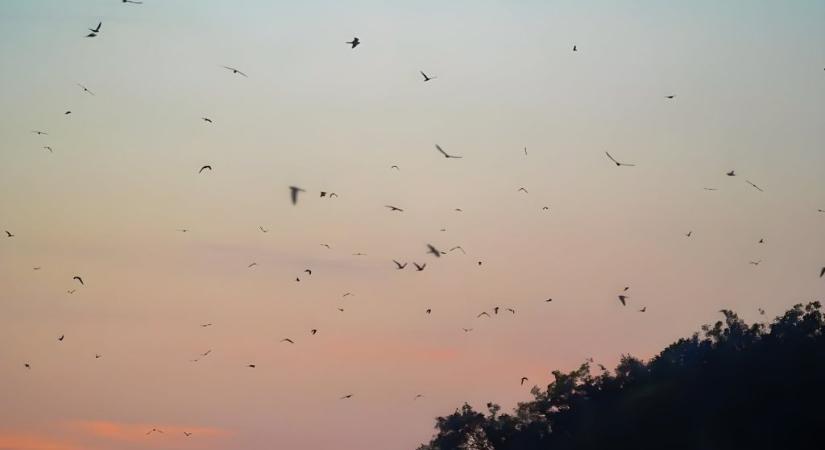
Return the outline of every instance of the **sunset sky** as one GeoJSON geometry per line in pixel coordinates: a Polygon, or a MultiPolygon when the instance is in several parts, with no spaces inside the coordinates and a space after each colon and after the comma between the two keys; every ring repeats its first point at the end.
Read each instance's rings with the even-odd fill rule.
{"type": "Polygon", "coordinates": [[[413,449],[432,436],[434,419],[467,402],[478,407],[491,400],[509,409],[552,380],[551,369],[571,370],[590,356],[611,367],[627,352],[645,359],[731,308],[749,321],[768,320],[795,303],[821,299],[825,291],[825,212],[825,137],[825,1],[395,1],[147,0],[136,6],[115,0],[0,0],[0,232],[0,270],[0,450],[413,449]],[[428,242],[443,250],[463,246],[439,258],[426,254],[428,242]],[[295,207],[288,198],[292,184],[306,190],[295,207]],[[463,159],[444,159],[434,148],[435,143],[463,159]],[[615,167],[604,151],[636,167],[615,167]],[[626,308],[616,298],[629,285],[626,308]],[[345,43],[355,36],[363,43],[353,50],[345,43]],[[98,37],[84,37],[102,20],[98,37]],[[319,198],[319,191],[336,192],[338,198],[319,198]],[[420,70],[438,78],[423,83],[420,70]],[[248,79],[220,67],[237,67],[248,79]],[[393,259],[411,263],[397,271],[393,259]],[[428,263],[417,273],[411,262],[428,263]]]}

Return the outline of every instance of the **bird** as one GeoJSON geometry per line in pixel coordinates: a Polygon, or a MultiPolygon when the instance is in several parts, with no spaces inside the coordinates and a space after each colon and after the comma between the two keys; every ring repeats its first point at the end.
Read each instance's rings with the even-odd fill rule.
{"type": "Polygon", "coordinates": [[[352,49],[353,49],[359,45],[360,44],[360,40],[358,37],[354,37],[351,41],[346,42],[346,44],[350,44],[352,49]]]}
{"type": "Polygon", "coordinates": [[[70,289],[72,290],[67,290],[67,293],[69,294],[73,294],[77,291],[74,289],[70,289]]]}
{"type": "Polygon", "coordinates": [[[315,329],[311,329],[310,331],[311,335],[313,335],[317,334],[317,331],[319,330],[315,329]]]}
{"type": "Polygon", "coordinates": [[[825,273],[825,268],[824,266],[821,270],[819,277],[822,278],[825,273]]]}
{"type": "Polygon", "coordinates": [[[521,380],[521,381],[520,385],[524,386],[524,382],[530,380],[526,377],[522,377],[521,380]]]}
{"type": "Polygon", "coordinates": [[[328,244],[323,243],[319,245],[322,246],[328,249],[329,249],[332,247],[328,244]]]}
{"type": "Polygon", "coordinates": [[[462,328],[462,329],[465,333],[470,332],[474,329],[470,328],[462,328]]]}
{"type": "Polygon", "coordinates": [[[60,336],[59,336],[57,340],[61,342],[64,340],[65,336],[66,335],[62,335],[60,336]]]}
{"type": "Polygon", "coordinates": [[[203,171],[209,169],[207,170],[211,171],[213,170],[211,165],[203,165],[198,172],[199,174],[203,172],[203,171]]]}
{"type": "Polygon", "coordinates": [[[128,0],[122,0],[122,3],[129,4],[137,4],[139,5],[144,3],[142,1],[128,0]]]}
{"type": "Polygon", "coordinates": [[[344,312],[344,309],[339,307],[337,308],[340,312],[344,312]]]}
{"type": "Polygon", "coordinates": [[[177,229],[176,231],[180,232],[185,233],[189,231],[188,229],[177,229]]]}
{"type": "Polygon", "coordinates": [[[732,170],[726,173],[726,175],[730,177],[736,176],[735,175],[735,170],[732,170]]]}
{"type": "Polygon", "coordinates": [[[309,275],[312,275],[312,273],[311,269],[306,269],[303,271],[309,275]]]}
{"type": "Polygon", "coordinates": [[[577,45],[574,44],[572,50],[573,52],[577,52],[577,45]]]}
{"type": "Polygon", "coordinates": [[[415,262],[413,262],[414,266],[416,267],[417,271],[422,271],[425,269],[426,265],[426,263],[424,263],[421,265],[415,262]]]}
{"type": "Polygon", "coordinates": [[[436,257],[440,257],[442,253],[432,245],[427,243],[428,251],[427,253],[435,255],[436,257]]]}
{"type": "Polygon", "coordinates": [[[497,315],[499,311],[500,307],[499,308],[498,306],[493,308],[494,314],[496,314],[497,315]]]}
{"type": "Polygon", "coordinates": [[[24,366],[26,369],[30,369],[31,367],[29,363],[24,363],[24,366]]]}
{"type": "Polygon", "coordinates": [[[294,341],[289,338],[285,338],[280,341],[281,342],[286,342],[292,344],[294,344],[294,341]]]}
{"type": "Polygon", "coordinates": [[[213,326],[213,323],[204,323],[206,324],[201,324],[200,326],[205,328],[206,327],[213,326]]]}
{"type": "Polygon", "coordinates": [[[431,308],[427,308],[425,311],[426,314],[431,314],[431,310],[432,312],[431,308]]]}
{"type": "Polygon", "coordinates": [[[545,206],[543,207],[542,208],[543,211],[548,211],[550,209],[549,206],[545,206]]]}
{"type": "Polygon", "coordinates": [[[98,22],[100,23],[94,28],[89,28],[88,30],[91,32],[89,36],[86,37],[93,37],[97,35],[98,32],[99,34],[102,24],[102,22],[98,22]]]}
{"type": "Polygon", "coordinates": [[[643,313],[646,312],[646,307],[647,306],[643,307],[638,311],[643,313]]]}
{"type": "Polygon", "coordinates": [[[326,197],[327,193],[326,191],[321,191],[320,193],[320,197],[326,197]]]}
{"type": "Polygon", "coordinates": [[[464,254],[466,254],[465,250],[460,246],[455,246],[448,251],[451,252],[455,250],[462,250],[460,251],[464,254]]]}
{"type": "Polygon", "coordinates": [[[95,359],[99,359],[103,357],[102,356],[101,354],[95,354],[95,359]]]}
{"type": "Polygon", "coordinates": [[[339,399],[348,399],[352,398],[353,394],[348,394],[343,396],[339,399]]]}
{"type": "MultiPolygon", "coordinates": [[[[183,434],[187,437],[191,437],[193,433],[184,431],[183,434]]],[[[124,0],[124,2],[126,1],[128,0],[124,0]]]]}
{"type": "Polygon", "coordinates": [[[396,211],[401,212],[405,211],[404,210],[398,207],[390,205],[385,205],[386,208],[390,209],[391,212],[395,212],[396,211]]]}
{"type": "Polygon", "coordinates": [[[344,293],[342,296],[342,298],[346,298],[345,297],[353,295],[352,293],[348,292],[344,293]]]}
{"type": "Polygon", "coordinates": [[[404,269],[408,264],[409,263],[405,262],[403,264],[395,260],[392,261],[396,264],[398,270],[404,269]]]}
{"type": "Polygon", "coordinates": [[[70,110],[68,110],[64,112],[64,115],[68,115],[72,113],[70,110]]]}
{"type": "Polygon", "coordinates": [[[549,299],[545,300],[545,302],[551,302],[554,300],[551,298],[547,298],[549,299]]]}
{"type": "Polygon", "coordinates": [[[490,317],[489,313],[488,313],[485,311],[477,315],[477,318],[479,318],[483,316],[485,316],[489,318],[490,317]]]}
{"type": "Polygon", "coordinates": [[[758,242],[760,244],[764,244],[764,238],[760,238],[758,242]]]}
{"type": "Polygon", "coordinates": [[[249,77],[245,73],[235,68],[227,66],[220,66],[228,70],[232,71],[233,74],[237,74],[241,75],[245,77],[249,77]]]}
{"type": "Polygon", "coordinates": [[[257,266],[257,263],[255,262],[253,262],[249,264],[248,267],[249,268],[253,268],[251,267],[257,266]]]}
{"type": "Polygon", "coordinates": [[[259,226],[260,231],[264,233],[268,233],[266,232],[270,231],[261,226],[259,226]]]}
{"type": "Polygon", "coordinates": [[[521,187],[518,190],[519,192],[523,191],[524,193],[528,193],[527,189],[523,187],[521,187]]]}
{"type": "Polygon", "coordinates": [[[515,309],[511,308],[507,308],[505,309],[513,314],[517,313],[516,312],[515,309]]]}
{"type": "Polygon", "coordinates": [[[610,160],[615,163],[617,167],[622,166],[627,166],[632,167],[636,165],[634,164],[622,163],[613,158],[606,150],[605,153],[610,160]]]}
{"type": "Polygon", "coordinates": [[[686,237],[691,237],[692,233],[692,230],[690,231],[687,233],[686,232],[686,237]]]}
{"type": "Polygon", "coordinates": [[[338,196],[338,194],[334,192],[332,192],[329,194],[329,198],[337,198],[338,196]]]}
{"type": "Polygon", "coordinates": [[[42,148],[47,150],[51,153],[53,153],[53,148],[50,146],[43,146],[42,148]]]}
{"type": "Polygon", "coordinates": [[[460,208],[455,208],[454,211],[458,212],[462,212],[464,211],[460,208]]]}
{"type": "Polygon", "coordinates": [[[758,311],[760,315],[764,315],[765,314],[765,310],[761,308],[758,308],[758,311]]]}
{"type": "Polygon", "coordinates": [[[417,394],[414,398],[414,400],[417,400],[418,398],[422,398],[425,396],[422,394],[417,394]]]}
{"type": "Polygon", "coordinates": [[[252,368],[256,368],[256,365],[254,364],[249,364],[245,367],[252,368]]]}
{"type": "Polygon", "coordinates": [[[290,189],[291,201],[293,205],[297,204],[298,197],[298,193],[301,192],[305,192],[305,190],[298,187],[292,186],[290,186],[290,189]]]}
{"type": "Polygon", "coordinates": [[[749,264],[751,264],[755,266],[758,266],[761,262],[761,260],[756,260],[758,261],[750,261],[749,264]]]}
{"type": "Polygon", "coordinates": [[[76,83],[84,92],[94,96],[95,94],[86,87],[83,85],[79,83],[76,83]]]}
{"type": "Polygon", "coordinates": [[[420,71],[420,73],[424,78],[424,82],[426,82],[438,78],[436,77],[430,77],[425,73],[422,71],[420,71]]]}
{"type": "Polygon", "coordinates": [[[745,180],[746,182],[747,183],[756,189],[761,192],[765,192],[761,188],[748,180],[745,180]]]}
{"type": "Polygon", "coordinates": [[[201,119],[205,122],[209,123],[213,123],[212,119],[211,119],[207,117],[201,117],[201,119]]]}
{"type": "Polygon", "coordinates": [[[665,98],[670,99],[674,99],[675,95],[669,95],[665,96],[665,98]]]}
{"type": "Polygon", "coordinates": [[[80,276],[75,276],[74,275],[73,280],[77,280],[80,284],[85,286],[85,284],[83,280],[80,276]]]}
{"type": "Polygon", "coordinates": [[[630,287],[628,286],[627,286],[623,288],[623,292],[624,292],[628,291],[630,287]]]}
{"type": "Polygon", "coordinates": [[[36,270],[41,270],[41,267],[39,266],[35,267],[33,267],[33,270],[38,271],[36,270]]]}
{"type": "Polygon", "coordinates": [[[450,158],[459,159],[463,156],[451,155],[447,153],[442,149],[440,145],[436,144],[435,146],[436,148],[444,157],[449,159],[450,158]]]}
{"type": "Polygon", "coordinates": [[[7,238],[15,237],[16,236],[7,230],[5,230],[6,235],[7,233],[7,238]]]}
{"type": "Polygon", "coordinates": [[[157,433],[161,433],[161,434],[165,433],[163,431],[159,429],[154,428],[152,429],[145,434],[148,435],[149,435],[156,432],[157,433]]]}
{"type": "Polygon", "coordinates": [[[484,263],[483,262],[479,260],[477,263],[478,266],[480,266],[484,263]]]}
{"type": "Polygon", "coordinates": [[[705,187],[702,189],[709,191],[716,191],[719,189],[717,188],[711,188],[705,187]]]}
{"type": "Polygon", "coordinates": [[[39,135],[48,135],[48,133],[43,131],[37,130],[32,130],[32,133],[39,135]]]}
{"type": "Polygon", "coordinates": [[[395,165],[390,166],[391,170],[392,169],[400,170],[399,166],[395,165]]]}
{"type": "Polygon", "coordinates": [[[624,307],[625,305],[626,307],[626,300],[628,297],[624,295],[619,295],[618,298],[624,307]]]}

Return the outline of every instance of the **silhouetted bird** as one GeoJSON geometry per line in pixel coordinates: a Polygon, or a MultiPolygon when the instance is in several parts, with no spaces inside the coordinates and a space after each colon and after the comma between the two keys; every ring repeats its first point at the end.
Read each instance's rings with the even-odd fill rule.
{"type": "Polygon", "coordinates": [[[76,83],[77,85],[83,89],[83,91],[91,95],[93,95],[95,94],[83,85],[79,83],[76,83]]]}
{"type": "MultiPolygon", "coordinates": [[[[184,431],[183,434],[187,437],[191,437],[193,433],[184,431]]],[[[127,0],[123,0],[125,1],[127,0]]]]}
{"type": "Polygon", "coordinates": [[[77,291],[74,289],[70,289],[72,290],[67,290],[67,293],[69,294],[73,294],[77,291]]]}
{"type": "Polygon", "coordinates": [[[201,117],[202,120],[209,123],[213,123],[212,119],[211,119],[207,117],[201,117]]]}
{"type": "Polygon", "coordinates": [[[390,210],[394,212],[394,211],[403,212],[403,209],[390,205],[385,205],[385,207],[390,209],[390,210]]]}
{"type": "Polygon", "coordinates": [[[39,135],[48,135],[48,133],[43,131],[35,130],[33,130],[32,133],[39,135]]]}
{"type": "Polygon", "coordinates": [[[461,246],[455,246],[448,251],[451,252],[455,250],[462,250],[460,251],[464,254],[467,254],[461,246]]]}
{"type": "Polygon", "coordinates": [[[759,261],[750,261],[749,264],[751,264],[755,266],[758,266],[761,262],[761,260],[757,260],[759,261]]]}
{"type": "Polygon", "coordinates": [[[551,302],[554,300],[551,298],[547,298],[549,299],[545,300],[545,302],[551,302]]]}
{"type": "Polygon", "coordinates": [[[210,165],[205,165],[201,167],[198,173],[202,173],[203,171],[209,169],[207,170],[212,171],[212,166],[210,165]]]}
{"type": "Polygon", "coordinates": [[[431,309],[429,308],[425,310],[426,315],[427,314],[431,314],[431,309]]]}
{"type": "Polygon", "coordinates": [[[474,329],[470,328],[462,328],[462,329],[465,333],[470,332],[474,329]]]}
{"type": "Polygon", "coordinates": [[[102,356],[101,354],[95,354],[95,359],[99,359],[103,357],[102,356]]]}
{"type": "Polygon", "coordinates": [[[521,187],[517,190],[520,192],[528,193],[527,189],[523,187],[521,187]]]}
{"type": "Polygon", "coordinates": [[[574,44],[573,48],[572,49],[573,52],[576,52],[577,50],[577,45],[574,44]]]}
{"type": "Polygon", "coordinates": [[[395,165],[390,166],[391,169],[393,169],[393,168],[397,170],[400,170],[399,166],[395,165]]]}
{"type": "Polygon", "coordinates": [[[64,112],[64,115],[68,115],[72,113],[70,110],[68,110],[64,112]]]}
{"type": "Polygon", "coordinates": [[[424,78],[424,82],[430,81],[430,80],[438,78],[436,77],[430,77],[422,71],[420,71],[421,74],[424,78]]]}
{"type": "Polygon", "coordinates": [[[201,324],[200,326],[202,327],[206,327],[213,326],[213,323],[207,323],[205,324],[201,324]]]}
{"type": "Polygon", "coordinates": [[[820,275],[819,277],[822,278],[825,273],[825,268],[824,266],[821,270],[820,275]]]}
{"type": "Polygon", "coordinates": [[[728,172],[725,174],[728,176],[735,176],[735,170],[732,170],[728,172]]]}
{"type": "Polygon", "coordinates": [[[28,369],[32,368],[31,367],[29,363],[24,363],[24,367],[28,369]]]}
{"type": "Polygon", "coordinates": [[[521,380],[521,381],[520,385],[524,386],[524,382],[530,380],[526,377],[522,377],[521,380]]]}
{"type": "Polygon", "coordinates": [[[765,314],[765,310],[761,308],[758,308],[758,311],[760,315],[764,315],[765,314]]]}
{"type": "Polygon", "coordinates": [[[489,318],[491,316],[486,312],[487,311],[483,312],[479,314],[478,314],[477,318],[479,318],[483,316],[485,316],[489,318]]]}
{"type": "Polygon", "coordinates": [[[643,307],[638,311],[643,313],[646,312],[646,307],[647,306],[643,307]]]}
{"type": "Polygon", "coordinates": [[[339,399],[348,399],[352,398],[353,394],[348,394],[343,396],[339,399]]]}
{"type": "Polygon", "coordinates": [[[672,99],[676,96],[674,95],[668,95],[664,97],[668,99],[672,99]]]}
{"type": "Polygon", "coordinates": [[[426,266],[426,263],[424,263],[421,265],[415,262],[413,262],[414,266],[416,267],[417,271],[423,271],[426,266]]]}
{"type": "Polygon", "coordinates": [[[505,309],[513,314],[517,313],[516,312],[515,309],[511,308],[507,308],[505,309]]]}
{"type": "Polygon", "coordinates": [[[354,37],[351,41],[346,42],[346,44],[350,44],[352,49],[353,49],[359,45],[360,44],[360,40],[358,37],[354,37]]]}
{"type": "Polygon", "coordinates": [[[294,344],[294,341],[288,338],[285,338],[280,341],[281,342],[286,342],[292,344],[294,344]]]}
{"type": "Polygon", "coordinates": [[[745,180],[747,183],[756,189],[761,192],[765,192],[761,188],[748,180],[745,180]]]}
{"type": "Polygon", "coordinates": [[[626,300],[628,297],[624,295],[619,295],[618,298],[623,306],[626,306],[626,300]]]}
{"type": "Polygon", "coordinates": [[[435,255],[436,257],[440,257],[442,253],[432,245],[427,243],[428,251],[427,253],[435,255]]]}
{"type": "Polygon", "coordinates": [[[691,237],[692,233],[692,231],[688,231],[690,232],[686,233],[686,237],[691,237]]]}
{"type": "Polygon", "coordinates": [[[139,5],[144,3],[142,1],[128,0],[122,0],[122,3],[132,4],[136,4],[139,5]]]}
{"type": "Polygon", "coordinates": [[[256,368],[256,365],[254,364],[249,364],[245,367],[252,368],[256,368]]]}
{"type": "Polygon", "coordinates": [[[705,187],[702,189],[709,191],[715,191],[719,189],[717,188],[711,188],[705,187]]]}
{"type": "Polygon", "coordinates": [[[604,152],[607,156],[617,167],[622,166],[627,166],[632,167],[636,165],[634,164],[622,163],[613,158],[608,152],[604,152]]]}
{"type": "Polygon", "coordinates": [[[48,146],[43,146],[42,148],[47,150],[51,153],[53,153],[53,151],[52,147],[48,146]]]}
{"type": "Polygon", "coordinates": [[[317,334],[317,331],[319,330],[315,329],[311,329],[310,331],[311,335],[313,335],[317,334]]]}
{"type": "Polygon", "coordinates": [[[249,264],[248,267],[249,268],[253,268],[251,267],[257,266],[257,263],[255,262],[253,262],[249,264]]]}
{"type": "Polygon", "coordinates": [[[90,28],[88,29],[91,33],[86,37],[95,37],[100,31],[102,24],[102,22],[98,22],[100,23],[94,28],[90,28]]]}
{"type": "Polygon", "coordinates": [[[227,66],[220,66],[228,70],[232,71],[233,74],[237,74],[241,75],[245,77],[248,77],[245,73],[237,69],[227,66]]]}
{"type": "Polygon", "coordinates": [[[15,237],[16,236],[7,230],[5,230],[6,235],[7,233],[7,238],[15,237]]]}
{"type": "Polygon", "coordinates": [[[440,146],[441,145],[436,144],[435,146],[438,151],[446,158],[453,158],[458,159],[462,158],[462,156],[452,155],[449,154],[444,151],[440,146]]]}
{"type": "Polygon", "coordinates": [[[305,190],[298,187],[292,186],[290,186],[290,189],[291,201],[293,205],[297,204],[298,197],[298,193],[301,192],[305,192],[305,190]]]}
{"type": "Polygon", "coordinates": [[[85,285],[85,284],[83,280],[80,276],[74,276],[73,279],[74,280],[78,281],[81,285],[85,285]]]}
{"type": "Polygon", "coordinates": [[[398,270],[404,269],[407,265],[409,263],[403,263],[403,264],[395,260],[392,261],[396,264],[398,270]]]}
{"type": "Polygon", "coordinates": [[[764,238],[759,238],[761,239],[757,242],[760,244],[764,244],[764,238]]]}
{"type": "Polygon", "coordinates": [[[421,398],[425,396],[422,394],[417,394],[414,398],[414,400],[418,400],[416,399],[421,398]]]}
{"type": "Polygon", "coordinates": [[[260,231],[264,233],[268,233],[266,232],[270,231],[261,226],[259,226],[260,231]]]}
{"type": "Polygon", "coordinates": [[[159,429],[154,428],[152,429],[145,434],[148,435],[149,435],[153,433],[158,433],[162,434],[164,433],[163,431],[159,429]]]}

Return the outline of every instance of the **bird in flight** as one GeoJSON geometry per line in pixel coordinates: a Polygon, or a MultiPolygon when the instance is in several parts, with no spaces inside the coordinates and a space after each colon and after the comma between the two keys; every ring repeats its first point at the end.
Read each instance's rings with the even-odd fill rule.
{"type": "Polygon", "coordinates": [[[428,251],[427,253],[435,255],[436,257],[440,257],[442,253],[432,245],[427,243],[428,251]]]}
{"type": "Polygon", "coordinates": [[[760,244],[764,244],[764,238],[759,238],[761,239],[757,242],[760,244]]]}
{"type": "Polygon", "coordinates": [[[86,87],[83,85],[79,83],[75,83],[77,84],[77,86],[81,87],[83,91],[89,94],[94,96],[95,94],[86,87]]]}
{"type": "Polygon", "coordinates": [[[523,191],[524,193],[528,193],[527,189],[523,187],[520,187],[518,190],[518,192],[522,192],[523,191]]]}
{"type": "Polygon", "coordinates": [[[101,354],[95,354],[95,359],[99,359],[103,357],[102,356],[101,354]]]}
{"type": "Polygon", "coordinates": [[[58,341],[62,342],[64,340],[65,336],[66,335],[60,335],[62,336],[58,337],[58,341]]]}
{"type": "Polygon", "coordinates": [[[427,308],[425,311],[426,314],[431,314],[431,310],[432,312],[431,308],[427,308]]]}
{"type": "Polygon", "coordinates": [[[474,329],[470,328],[462,328],[462,329],[465,333],[470,332],[474,329]]]}
{"type": "Polygon", "coordinates": [[[549,299],[545,300],[545,302],[551,302],[554,300],[551,298],[547,298],[549,299]]]}
{"type": "Polygon", "coordinates": [[[256,365],[254,364],[249,364],[245,367],[252,368],[256,368],[256,365]]]}
{"type": "Polygon", "coordinates": [[[761,260],[756,260],[758,261],[750,261],[749,264],[751,264],[755,266],[758,266],[761,262],[761,260]]]}
{"type": "Polygon", "coordinates": [[[24,366],[26,369],[30,369],[31,367],[29,363],[24,363],[24,366]]]}
{"type": "Polygon", "coordinates": [[[48,135],[48,133],[43,131],[37,130],[32,130],[32,133],[39,135],[48,135]]]}
{"type": "Polygon", "coordinates": [[[268,233],[266,232],[270,231],[261,226],[259,226],[259,229],[264,233],[268,233]]]}
{"type": "Polygon", "coordinates": [[[353,295],[352,293],[348,292],[344,293],[342,296],[342,298],[346,298],[345,297],[353,295]]]}
{"type": "Polygon", "coordinates": [[[638,311],[643,313],[646,312],[646,307],[647,306],[643,307],[638,311]]]}
{"type": "Polygon", "coordinates": [[[516,312],[515,309],[511,308],[507,308],[505,309],[513,314],[517,313],[516,312]]]}
{"type": "Polygon", "coordinates": [[[452,155],[449,154],[444,151],[440,146],[441,145],[436,144],[435,146],[438,151],[446,158],[453,158],[458,159],[462,158],[462,156],[452,155]]]}
{"type": "Polygon", "coordinates": [[[339,399],[348,399],[352,398],[353,394],[348,394],[343,396],[339,399]]]}
{"type": "Polygon", "coordinates": [[[675,95],[668,95],[666,96],[665,97],[665,98],[670,99],[674,99],[675,97],[675,95]]]}
{"type": "Polygon", "coordinates": [[[438,78],[436,77],[430,77],[425,73],[422,71],[420,71],[420,73],[424,78],[424,82],[426,82],[438,78]]]}
{"type": "Polygon", "coordinates": [[[614,163],[615,163],[617,167],[621,166],[625,166],[632,167],[636,165],[634,164],[622,163],[613,158],[607,151],[605,153],[610,160],[614,163]]]}
{"type": "Polygon", "coordinates": [[[153,433],[158,433],[163,434],[163,431],[159,429],[154,428],[152,429],[145,434],[148,435],[149,435],[153,433]]]}
{"type": "Polygon", "coordinates": [[[322,246],[328,249],[330,249],[331,248],[329,244],[321,243],[323,244],[319,244],[322,246]]]}
{"type": "Polygon", "coordinates": [[[53,148],[49,146],[43,146],[42,148],[47,150],[51,153],[53,153],[53,148]]]}
{"type": "Polygon", "coordinates": [[[201,324],[200,326],[205,328],[206,327],[213,326],[213,323],[207,323],[205,324],[201,324]]]}
{"type": "Polygon", "coordinates": [[[203,171],[209,169],[207,170],[212,171],[212,166],[210,165],[203,165],[198,172],[199,174],[203,172],[203,171]]]}
{"type": "Polygon", "coordinates": [[[128,0],[122,0],[122,3],[127,4],[134,4],[139,5],[144,3],[142,1],[128,0]]]}
{"type": "Polygon", "coordinates": [[[189,231],[188,229],[177,229],[176,231],[180,232],[185,233],[189,231]]]}
{"type": "Polygon", "coordinates": [[[717,188],[711,188],[705,187],[702,189],[709,191],[716,191],[719,189],[717,188]]]}
{"type": "Polygon", "coordinates": [[[549,206],[546,206],[542,207],[542,210],[545,211],[549,211],[550,207],[549,209],[549,206]]]}
{"type": "Polygon", "coordinates": [[[758,311],[760,315],[764,315],[765,314],[765,310],[761,308],[758,308],[758,311]]]}
{"type": "Polygon", "coordinates": [[[64,115],[68,115],[72,113],[70,112],[72,111],[68,110],[64,112],[64,115]]]}
{"type": "Polygon", "coordinates": [[[735,170],[732,170],[728,172],[727,171],[726,175],[731,177],[734,176],[735,176],[735,170]]]}
{"type": "Polygon", "coordinates": [[[421,265],[415,262],[413,262],[414,266],[416,267],[417,271],[422,271],[425,269],[426,265],[426,263],[424,263],[421,265]]]}
{"type": "Polygon", "coordinates": [[[83,279],[79,276],[75,276],[71,279],[76,280],[82,285],[85,285],[83,279]]]}
{"type": "Polygon", "coordinates": [[[7,233],[7,238],[15,237],[16,236],[7,230],[5,230],[6,235],[7,233]]]}
{"type": "Polygon", "coordinates": [[[417,394],[414,398],[414,400],[417,400],[418,398],[422,398],[425,396],[422,394],[417,394]]]}
{"type": "Polygon", "coordinates": [[[394,211],[403,212],[403,209],[390,205],[385,205],[385,207],[390,209],[391,212],[396,212],[394,211]]]}
{"type": "Polygon", "coordinates": [[[395,260],[392,261],[396,264],[398,270],[404,269],[408,264],[407,262],[403,263],[403,264],[395,260]]]}
{"type": "Polygon", "coordinates": [[[477,315],[477,318],[479,318],[483,316],[485,316],[489,318],[490,317],[489,313],[488,313],[485,311],[477,315]]]}
{"type": "Polygon", "coordinates": [[[763,189],[762,189],[753,183],[748,180],[745,180],[746,182],[747,183],[756,189],[761,192],[764,192],[763,189]]]}
{"type": "Polygon", "coordinates": [[[312,275],[312,273],[311,269],[306,269],[303,271],[309,275],[312,275]]]}
{"type": "Polygon", "coordinates": [[[691,237],[692,235],[692,230],[690,231],[687,233],[686,232],[686,237],[691,237]]]}
{"type": "Polygon", "coordinates": [[[248,267],[249,268],[251,268],[257,266],[257,263],[255,262],[253,262],[249,264],[248,267]]]}
{"type": "Polygon", "coordinates": [[[500,307],[497,306],[493,308],[494,314],[497,315],[499,311],[500,307]]]}
{"type": "Polygon", "coordinates": [[[201,117],[201,119],[205,122],[209,123],[213,123],[212,119],[211,119],[207,117],[201,117]]]}
{"type": "Polygon", "coordinates": [[[293,205],[297,204],[298,194],[300,192],[305,192],[305,190],[298,187],[292,186],[290,186],[290,189],[291,201],[293,205]]]}
{"type": "Polygon", "coordinates": [[[281,342],[286,342],[292,344],[294,344],[294,341],[288,338],[285,338],[280,341],[281,342]]]}
{"type": "Polygon", "coordinates": [[[455,246],[448,251],[451,252],[455,250],[462,250],[460,251],[464,254],[466,254],[465,250],[460,246],[455,246]]]}
{"type": "Polygon", "coordinates": [[[522,377],[521,380],[521,381],[520,385],[524,386],[524,382],[530,380],[526,377],[522,377]]]}
{"type": "Polygon", "coordinates": [[[825,273],[825,268],[824,266],[821,270],[819,277],[822,278],[825,273]]]}
{"type": "Polygon", "coordinates": [[[94,28],[91,28],[87,29],[91,32],[85,37],[89,37],[88,38],[97,36],[97,35],[100,31],[102,24],[102,22],[98,22],[100,23],[94,28]]]}
{"type": "Polygon", "coordinates": [[[70,289],[72,290],[67,290],[67,293],[69,294],[73,294],[77,291],[74,289],[70,289]]]}
{"type": "Polygon", "coordinates": [[[232,67],[226,66],[220,66],[228,70],[232,71],[233,74],[237,74],[241,75],[245,77],[249,77],[245,73],[239,70],[232,67]]]}
{"type": "Polygon", "coordinates": [[[400,170],[399,166],[395,165],[390,166],[391,170],[392,169],[400,170]]]}
{"type": "MultiPolygon", "coordinates": [[[[183,434],[187,437],[191,437],[193,433],[184,431],[183,434]]],[[[126,0],[124,0],[125,3],[126,0]]]]}
{"type": "Polygon", "coordinates": [[[618,298],[624,307],[625,305],[626,307],[626,300],[628,297],[624,295],[619,295],[618,298]]]}
{"type": "Polygon", "coordinates": [[[577,45],[574,44],[572,50],[573,52],[577,52],[577,45]]]}
{"type": "Polygon", "coordinates": [[[354,37],[351,41],[346,42],[346,44],[350,44],[352,49],[353,49],[359,45],[360,44],[360,40],[358,37],[354,37]]]}
{"type": "Polygon", "coordinates": [[[311,329],[310,331],[311,335],[313,335],[317,334],[317,331],[319,330],[315,329],[311,329]]]}

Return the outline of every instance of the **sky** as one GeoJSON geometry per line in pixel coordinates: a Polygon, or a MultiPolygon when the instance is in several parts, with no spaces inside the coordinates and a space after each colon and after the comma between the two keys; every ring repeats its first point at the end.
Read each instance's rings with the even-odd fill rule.
{"type": "Polygon", "coordinates": [[[140,6],[111,0],[4,0],[0,7],[0,228],[15,235],[0,241],[0,450],[262,449],[411,449],[431,438],[435,418],[467,403],[480,407],[490,400],[508,408],[529,399],[532,385],[547,386],[555,369],[572,370],[589,357],[612,367],[624,353],[648,359],[669,343],[721,318],[719,309],[732,308],[748,321],[769,320],[794,304],[823,298],[825,281],[817,276],[825,260],[825,145],[825,3],[813,1],[377,1],[329,2],[145,0],[140,6]],[[425,271],[397,270],[392,260],[427,263],[425,271]],[[438,258],[426,253],[428,242],[441,250],[463,247],[438,258]],[[292,185],[305,189],[294,207],[288,197],[292,185]],[[434,144],[464,158],[445,160],[434,144]],[[635,167],[615,167],[604,151],[618,159],[635,167]],[[355,36],[363,43],[353,50],[345,43],[355,36]],[[616,298],[629,285],[625,308],[616,298]],[[100,35],[84,37],[101,20],[100,35]],[[236,67],[249,77],[234,74],[220,66],[236,67]],[[425,83],[419,71],[438,78],[425,83]]]}

